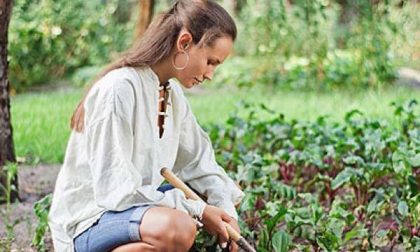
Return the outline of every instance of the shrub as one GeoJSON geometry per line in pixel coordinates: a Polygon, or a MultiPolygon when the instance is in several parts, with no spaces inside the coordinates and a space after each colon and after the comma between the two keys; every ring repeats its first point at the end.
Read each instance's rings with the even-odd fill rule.
{"type": "Polygon", "coordinates": [[[334,88],[344,86],[353,88],[358,87],[375,87],[392,83],[395,77],[395,61],[392,56],[391,45],[397,36],[401,35],[397,27],[398,21],[391,21],[389,14],[393,7],[388,1],[376,5],[366,1],[360,1],[352,3],[356,13],[353,19],[344,24],[340,20],[342,13],[338,1],[326,1],[322,0],[312,1],[293,1],[292,5],[284,1],[249,1],[239,17],[241,31],[235,51],[244,58],[246,63],[238,65],[238,72],[244,73],[250,84],[260,83],[297,88],[317,89],[334,88]],[[262,62],[264,58],[264,64],[258,64],[253,74],[248,72],[248,67],[241,71],[241,66],[248,64],[252,66],[254,61],[262,62]]]}
{"type": "Polygon", "coordinates": [[[101,65],[111,57],[112,52],[121,50],[126,47],[133,33],[127,32],[129,23],[119,23],[112,17],[117,9],[118,0],[104,1],[97,0],[91,1],[76,0],[72,1],[56,0],[16,0],[9,31],[9,45],[10,75],[11,85],[18,90],[22,90],[31,85],[38,85],[65,76],[79,67],[87,65],[101,65]]]}

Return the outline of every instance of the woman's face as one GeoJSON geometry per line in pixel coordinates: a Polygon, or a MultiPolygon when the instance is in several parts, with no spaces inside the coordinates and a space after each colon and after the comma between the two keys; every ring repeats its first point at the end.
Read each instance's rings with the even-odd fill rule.
{"type": "MultiPolygon", "coordinates": [[[[231,53],[233,45],[232,38],[225,36],[215,40],[211,46],[204,46],[200,47],[196,45],[188,45],[186,51],[189,56],[189,60],[185,69],[177,71],[176,77],[185,88],[189,88],[201,84],[204,80],[208,80],[212,79],[215,69],[219,64],[223,63],[227,56],[231,53]]],[[[174,63],[178,66],[182,67],[186,62],[186,57],[181,53],[174,58],[174,63]]]]}

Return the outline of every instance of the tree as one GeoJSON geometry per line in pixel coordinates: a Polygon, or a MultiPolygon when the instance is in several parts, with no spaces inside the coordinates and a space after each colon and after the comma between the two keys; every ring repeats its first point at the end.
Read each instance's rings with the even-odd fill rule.
{"type": "Polygon", "coordinates": [[[242,9],[246,3],[246,0],[224,0],[224,6],[226,6],[230,12],[231,12],[237,16],[239,16],[242,9]]]}
{"type": "Polygon", "coordinates": [[[137,38],[141,36],[147,28],[150,23],[152,19],[154,10],[155,2],[154,0],[140,0],[138,1],[139,5],[139,16],[138,21],[136,27],[135,37],[137,38]]]}
{"type": "MultiPolygon", "coordinates": [[[[13,130],[12,130],[10,110],[9,88],[8,71],[7,49],[8,39],[8,29],[12,8],[12,0],[0,0],[0,169],[0,183],[4,185],[7,177],[7,175],[2,168],[9,162],[16,162],[16,160],[12,135],[13,130]]],[[[12,201],[18,198],[18,193],[15,189],[11,195],[12,201]]],[[[18,185],[17,177],[15,177],[12,182],[17,190],[18,185]]],[[[0,186],[0,199],[6,193],[3,191],[0,186]]]]}
{"type": "Polygon", "coordinates": [[[371,20],[374,14],[378,7],[381,3],[385,3],[386,8],[389,4],[385,1],[377,0],[365,1],[343,0],[336,0],[340,7],[340,13],[338,17],[337,28],[338,30],[337,43],[340,48],[346,48],[346,41],[348,40],[348,36],[351,36],[351,30],[354,25],[359,21],[363,19],[371,20]]]}

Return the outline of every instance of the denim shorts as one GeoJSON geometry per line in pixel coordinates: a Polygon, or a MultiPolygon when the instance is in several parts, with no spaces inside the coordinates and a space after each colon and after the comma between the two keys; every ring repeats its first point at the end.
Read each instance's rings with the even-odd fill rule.
{"type": "MultiPolygon", "coordinates": [[[[136,206],[120,212],[114,211],[107,211],[102,215],[98,221],[94,223],[91,227],[79,235],[74,240],[75,252],[103,252],[110,251],[122,245],[133,242],[137,242],[141,240],[139,232],[139,227],[145,212],[153,206],[136,206]]],[[[169,185],[165,185],[157,189],[162,192],[173,189],[173,187],[169,185]]]]}

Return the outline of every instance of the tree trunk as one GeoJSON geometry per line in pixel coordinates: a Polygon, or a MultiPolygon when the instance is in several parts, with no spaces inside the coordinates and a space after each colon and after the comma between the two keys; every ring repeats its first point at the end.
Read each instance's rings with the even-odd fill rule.
{"type": "MultiPolygon", "coordinates": [[[[9,83],[7,74],[8,68],[7,53],[8,33],[8,29],[12,8],[12,0],[0,0],[0,183],[5,186],[6,184],[7,173],[2,168],[9,162],[16,162],[12,134],[12,130],[10,110],[9,87],[9,83]]],[[[11,192],[11,200],[13,201],[18,198],[18,185],[17,176],[11,180],[16,189],[11,192]]],[[[0,186],[0,199],[4,198],[5,192],[0,186]]]]}
{"type": "Polygon", "coordinates": [[[339,0],[337,1],[340,6],[340,13],[338,17],[337,27],[336,34],[337,32],[336,42],[338,47],[341,48],[345,48],[346,46],[346,42],[348,39],[347,37],[352,27],[352,24],[354,21],[358,16],[359,15],[356,3],[355,3],[350,0],[339,0]]]}
{"type": "Polygon", "coordinates": [[[243,8],[246,4],[246,0],[231,0],[231,4],[233,7],[233,9],[235,16],[239,16],[240,15],[243,8]]]}
{"type": "Polygon", "coordinates": [[[136,39],[140,37],[146,30],[152,19],[154,10],[155,2],[154,0],[139,0],[139,15],[137,24],[136,28],[135,37],[136,39]]]}

